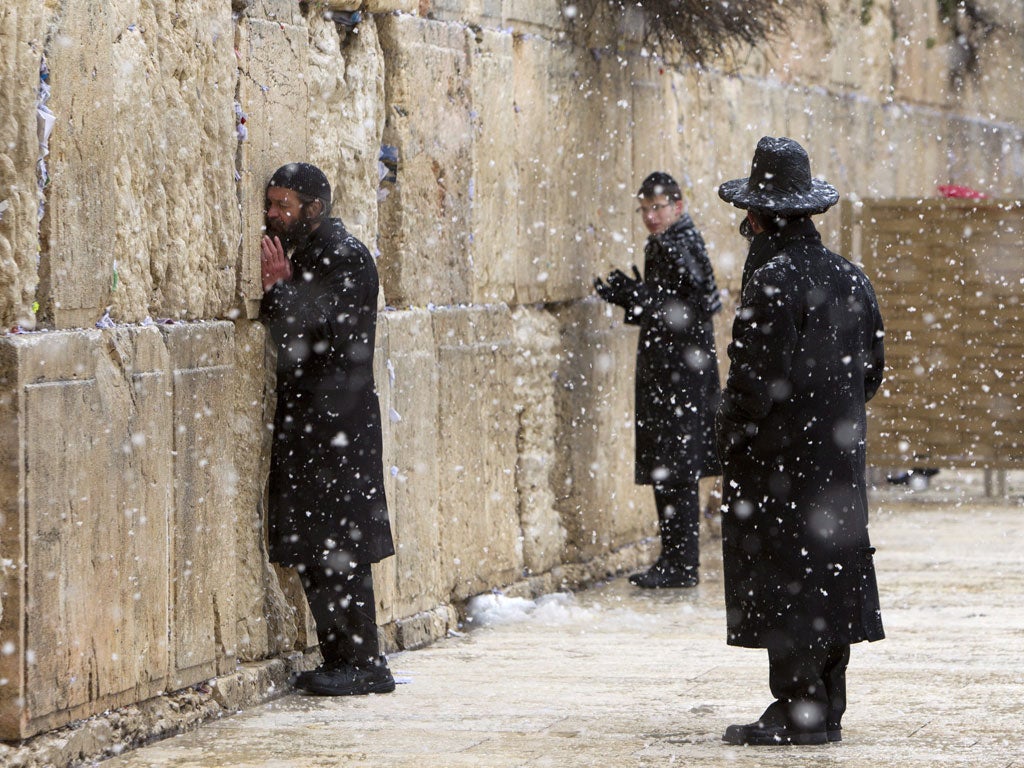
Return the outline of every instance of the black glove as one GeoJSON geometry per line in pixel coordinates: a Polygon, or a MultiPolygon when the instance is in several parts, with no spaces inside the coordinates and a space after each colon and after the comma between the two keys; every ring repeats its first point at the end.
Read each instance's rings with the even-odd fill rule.
{"type": "Polygon", "coordinates": [[[623,307],[627,307],[627,301],[625,296],[621,291],[617,290],[599,278],[595,278],[593,283],[596,293],[605,301],[612,304],[623,307]]]}
{"type": "Polygon", "coordinates": [[[635,277],[631,279],[619,269],[612,271],[607,278],[607,283],[602,282],[599,278],[594,281],[595,289],[600,297],[609,302],[628,310],[640,302],[645,293],[642,277],[637,267],[633,264],[632,271],[635,277]]]}

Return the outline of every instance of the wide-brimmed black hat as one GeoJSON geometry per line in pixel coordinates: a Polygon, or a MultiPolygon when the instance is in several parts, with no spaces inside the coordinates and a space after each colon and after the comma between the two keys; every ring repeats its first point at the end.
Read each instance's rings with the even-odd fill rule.
{"type": "Polygon", "coordinates": [[[780,217],[823,213],[839,201],[839,192],[825,180],[811,177],[809,156],[798,142],[786,137],[777,138],[765,136],[760,139],[755,150],[749,177],[731,180],[720,185],[718,192],[721,198],[739,208],[765,211],[780,217]]]}

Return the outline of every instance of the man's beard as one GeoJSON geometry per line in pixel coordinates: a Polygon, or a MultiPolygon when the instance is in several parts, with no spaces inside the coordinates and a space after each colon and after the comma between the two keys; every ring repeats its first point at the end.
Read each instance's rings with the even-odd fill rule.
{"type": "Polygon", "coordinates": [[[269,235],[278,237],[285,251],[290,250],[305,241],[311,230],[309,221],[303,217],[286,224],[278,220],[265,223],[269,235]]]}

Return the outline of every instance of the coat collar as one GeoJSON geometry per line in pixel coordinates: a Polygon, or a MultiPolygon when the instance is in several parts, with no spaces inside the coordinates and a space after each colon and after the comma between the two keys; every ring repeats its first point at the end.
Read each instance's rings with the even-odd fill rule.
{"type": "Polygon", "coordinates": [[[820,244],[821,237],[810,217],[803,217],[789,222],[776,233],[762,233],[755,236],[751,242],[741,281],[741,288],[745,287],[752,274],[758,269],[763,266],[785,247],[797,241],[807,241],[820,244]]]}
{"type": "Polygon", "coordinates": [[[680,240],[686,231],[694,228],[694,224],[688,212],[684,212],[677,220],[662,232],[657,234],[653,234],[649,236],[649,241],[656,241],[660,243],[673,242],[680,240]]]}
{"type": "Polygon", "coordinates": [[[347,234],[342,221],[338,218],[327,218],[315,230],[311,232],[305,240],[295,248],[291,256],[294,265],[307,270],[311,269],[316,258],[328,245],[332,240],[340,240],[347,234]]]}

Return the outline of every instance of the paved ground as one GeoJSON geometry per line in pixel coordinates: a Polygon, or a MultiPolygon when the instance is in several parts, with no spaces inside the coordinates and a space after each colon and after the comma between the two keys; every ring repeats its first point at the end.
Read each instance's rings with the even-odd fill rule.
{"type": "Polygon", "coordinates": [[[725,646],[724,617],[718,552],[706,552],[702,583],[696,590],[641,593],[621,578],[572,596],[554,596],[526,605],[517,619],[515,602],[503,604],[500,620],[426,649],[391,656],[392,668],[403,683],[390,695],[337,699],[293,695],[101,764],[105,768],[213,766],[262,766],[316,768],[323,766],[458,767],[689,766],[847,768],[966,766],[1024,768],[1024,509],[1011,482],[1009,502],[979,499],[977,484],[966,488],[940,476],[929,491],[908,493],[889,488],[874,498],[873,531],[887,640],[855,646],[848,681],[850,703],[842,743],[811,747],[736,748],[719,740],[726,724],[754,720],[768,701],[765,652],[725,646]]]}

